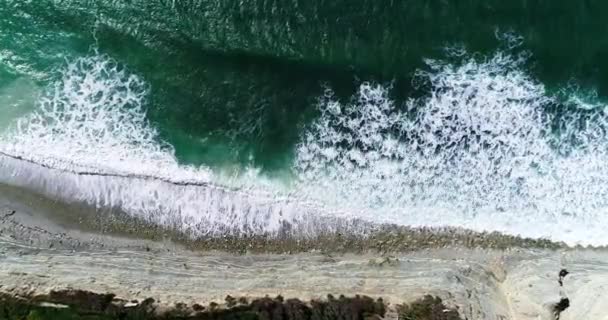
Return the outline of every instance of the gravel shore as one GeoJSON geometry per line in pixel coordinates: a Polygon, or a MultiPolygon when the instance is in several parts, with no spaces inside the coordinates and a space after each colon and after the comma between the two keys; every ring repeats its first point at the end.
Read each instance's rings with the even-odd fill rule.
{"type": "Polygon", "coordinates": [[[300,301],[327,301],[328,294],[353,298],[357,295],[383,300],[387,311],[385,317],[396,317],[399,305],[408,305],[427,296],[440,297],[447,310],[456,310],[461,317],[468,319],[557,319],[602,319],[604,307],[608,302],[601,288],[608,285],[608,254],[602,249],[570,249],[556,244],[496,235],[477,235],[463,231],[438,233],[432,230],[388,231],[383,239],[381,234],[364,240],[348,239],[335,234],[324,241],[312,239],[305,241],[264,238],[208,240],[190,243],[175,238],[170,233],[158,234],[148,229],[148,235],[122,229],[99,231],[84,218],[80,223],[68,223],[71,217],[57,218],[66,205],[10,188],[3,188],[0,197],[0,293],[13,298],[49,296],[52,292],[71,292],[75,290],[97,294],[111,294],[119,301],[135,301],[138,305],[150,298],[158,310],[174,310],[179,306],[191,308],[196,305],[225,304],[226,295],[253,300],[268,297],[296,298],[300,301]],[[466,242],[467,236],[488,241],[466,242]],[[560,278],[564,270],[569,273],[560,278]]]}

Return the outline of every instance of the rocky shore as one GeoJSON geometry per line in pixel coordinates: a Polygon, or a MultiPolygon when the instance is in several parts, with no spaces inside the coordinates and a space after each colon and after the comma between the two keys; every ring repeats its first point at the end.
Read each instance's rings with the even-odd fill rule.
{"type": "Polygon", "coordinates": [[[87,314],[88,319],[190,319],[357,319],[368,320],[380,318],[423,319],[562,319],[602,319],[608,300],[604,288],[608,286],[608,253],[601,249],[573,249],[546,241],[528,240],[494,234],[482,235],[460,230],[452,231],[393,229],[368,238],[352,238],[342,235],[308,240],[263,238],[235,239],[202,239],[198,242],[189,243],[157,229],[142,229],[143,225],[125,223],[122,229],[98,230],[86,219],[58,218],[66,208],[60,203],[8,189],[0,194],[0,294],[5,319],[43,319],[48,312],[59,312],[67,319],[78,319],[87,314]],[[440,317],[425,317],[429,312],[440,317]]]}

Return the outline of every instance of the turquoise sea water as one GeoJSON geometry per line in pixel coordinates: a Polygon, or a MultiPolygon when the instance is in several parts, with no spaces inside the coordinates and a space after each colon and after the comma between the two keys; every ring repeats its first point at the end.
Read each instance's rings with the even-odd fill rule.
{"type": "Polygon", "coordinates": [[[571,244],[608,245],[604,231],[608,224],[608,118],[605,100],[608,95],[608,5],[602,1],[519,0],[507,1],[408,1],[344,0],[332,1],[90,0],[2,0],[0,7],[0,149],[5,157],[45,166],[37,169],[4,159],[1,182],[28,187],[68,201],[83,201],[99,206],[115,206],[156,223],[180,225],[196,234],[235,233],[272,233],[288,224],[315,233],[309,223],[319,217],[419,226],[454,226],[563,240],[571,244]]]}

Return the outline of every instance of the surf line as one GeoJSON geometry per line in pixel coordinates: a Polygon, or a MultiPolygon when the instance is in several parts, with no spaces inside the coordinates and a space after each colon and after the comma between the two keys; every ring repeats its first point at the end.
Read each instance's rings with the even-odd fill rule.
{"type": "MultiPolygon", "coordinates": [[[[133,174],[133,175],[114,173],[107,173],[96,171],[78,171],[61,168],[57,168],[46,164],[40,163],[22,156],[13,155],[2,151],[0,151],[0,156],[2,156],[16,160],[26,162],[50,170],[56,170],[81,176],[109,177],[110,178],[121,178],[128,179],[130,178],[144,180],[152,180],[159,181],[178,186],[186,186],[209,187],[225,191],[238,191],[227,188],[224,188],[217,185],[206,182],[182,181],[178,181],[153,175],[133,174]]],[[[69,163],[69,161],[62,160],[60,161],[69,163]]]]}
{"type": "MultiPolygon", "coordinates": [[[[62,168],[58,168],[21,156],[10,154],[0,150],[0,157],[8,158],[16,161],[20,161],[49,170],[53,170],[61,172],[86,177],[102,177],[118,179],[134,179],[146,181],[158,181],[179,187],[193,187],[208,188],[220,192],[231,193],[238,196],[249,197],[256,199],[260,199],[261,194],[246,192],[241,189],[231,188],[208,182],[196,181],[178,181],[163,177],[150,175],[138,174],[128,175],[130,174],[111,173],[95,171],[78,171],[62,168]]],[[[324,206],[312,201],[301,198],[294,197],[292,194],[299,192],[297,189],[281,196],[275,194],[267,193],[265,197],[268,205],[273,204],[288,204],[291,202],[296,202],[304,209],[323,212],[327,214],[344,214],[344,212],[337,210],[326,210],[324,206]]],[[[70,163],[70,161],[60,160],[65,163],[70,163]]]]}

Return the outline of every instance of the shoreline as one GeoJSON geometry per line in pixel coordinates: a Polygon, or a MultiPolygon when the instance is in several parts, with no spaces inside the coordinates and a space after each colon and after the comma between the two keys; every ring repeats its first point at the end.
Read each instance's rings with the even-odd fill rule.
{"type": "MultiPolygon", "coordinates": [[[[466,242],[432,242],[427,240],[417,247],[406,241],[406,250],[384,250],[371,246],[357,251],[354,243],[339,250],[304,247],[302,251],[292,250],[222,250],[221,244],[235,244],[227,240],[218,241],[216,245],[194,249],[170,238],[142,239],[135,234],[119,236],[118,232],[98,233],[51,219],[52,210],[64,210],[62,205],[34,195],[2,192],[0,200],[0,293],[15,297],[47,295],[54,291],[79,290],[101,294],[113,294],[126,301],[154,299],[160,307],[172,309],[179,305],[222,303],[227,295],[251,299],[280,296],[308,301],[323,299],[329,294],[350,296],[359,295],[382,300],[393,309],[400,304],[413,302],[427,295],[440,297],[448,308],[456,309],[461,317],[469,319],[549,319],[555,319],[555,307],[567,297],[570,306],[561,313],[560,319],[602,318],[603,306],[608,305],[608,299],[601,296],[603,286],[608,286],[608,252],[600,249],[547,248],[530,246],[484,247],[476,243],[467,249],[466,242]],[[560,287],[558,275],[562,269],[570,272],[560,287]]],[[[442,239],[429,230],[429,238],[442,239]]]]}
{"type": "MultiPolygon", "coordinates": [[[[236,192],[214,185],[200,185],[201,189],[192,190],[163,181],[149,181],[140,177],[113,177],[121,181],[107,180],[105,175],[81,175],[0,154],[0,192],[9,194],[14,198],[27,198],[25,202],[43,202],[35,209],[45,213],[53,208],[46,216],[67,226],[96,233],[116,234],[120,236],[158,240],[167,238],[186,245],[195,250],[220,250],[238,253],[249,252],[305,252],[317,249],[332,251],[362,252],[368,249],[398,252],[451,245],[478,248],[503,249],[515,247],[559,249],[580,243],[556,240],[541,232],[529,237],[508,230],[488,231],[474,227],[468,228],[435,222],[433,227],[416,225],[412,227],[384,222],[373,222],[350,216],[343,212],[326,212],[321,208],[306,202],[291,204],[284,198],[275,199],[270,194],[250,195],[248,191],[236,192]],[[173,204],[178,205],[177,210],[168,210],[173,204]]],[[[565,230],[562,234],[567,238],[568,234],[565,230]]]]}
{"type": "Polygon", "coordinates": [[[101,248],[107,243],[113,244],[119,239],[124,242],[141,243],[143,239],[151,248],[155,242],[167,243],[197,252],[218,251],[237,254],[289,254],[317,252],[329,254],[351,253],[356,254],[386,254],[411,252],[420,250],[453,247],[473,249],[503,250],[513,248],[546,249],[552,250],[567,249],[565,244],[543,239],[532,239],[492,232],[479,232],[458,228],[415,228],[392,225],[371,225],[363,227],[368,230],[363,234],[349,233],[348,227],[311,236],[292,234],[287,231],[281,235],[269,235],[235,236],[231,235],[202,237],[195,238],[178,230],[160,226],[127,215],[118,210],[98,209],[80,204],[68,204],[50,199],[21,188],[8,186],[0,184],[0,208],[8,213],[13,211],[17,214],[8,219],[2,219],[2,228],[12,230],[21,228],[22,232],[13,232],[15,237],[24,242],[37,242],[40,247],[50,246],[76,250],[88,247],[101,248]],[[89,239],[102,238],[98,243],[89,239]],[[47,232],[38,232],[43,228],[47,232]]]}

